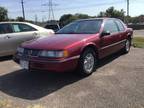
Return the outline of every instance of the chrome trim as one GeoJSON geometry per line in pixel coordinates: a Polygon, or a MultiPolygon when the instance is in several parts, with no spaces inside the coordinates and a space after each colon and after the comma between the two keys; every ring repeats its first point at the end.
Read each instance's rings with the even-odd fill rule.
{"type": "Polygon", "coordinates": [[[121,43],[126,41],[126,39],[123,40],[118,42],[117,42],[113,44],[108,45],[104,47],[100,48],[100,50],[106,49],[106,48],[114,46],[121,43]]]}
{"type": "Polygon", "coordinates": [[[77,56],[75,56],[61,60],[48,60],[50,61],[42,60],[33,60],[29,59],[30,63],[31,61],[34,62],[38,62],[51,63],[60,63],[65,62],[70,60],[77,59],[81,56],[79,55],[77,56]]]}
{"type": "Polygon", "coordinates": [[[79,59],[80,57],[80,55],[76,56],[75,56],[62,60],[62,62],[63,62],[75,59],[79,59]]]}

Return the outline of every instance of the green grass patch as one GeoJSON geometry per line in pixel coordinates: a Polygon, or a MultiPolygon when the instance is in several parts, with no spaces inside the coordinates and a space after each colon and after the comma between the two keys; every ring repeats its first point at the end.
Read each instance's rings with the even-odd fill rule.
{"type": "Polygon", "coordinates": [[[144,37],[134,37],[133,40],[133,46],[139,48],[144,48],[144,37]]]}

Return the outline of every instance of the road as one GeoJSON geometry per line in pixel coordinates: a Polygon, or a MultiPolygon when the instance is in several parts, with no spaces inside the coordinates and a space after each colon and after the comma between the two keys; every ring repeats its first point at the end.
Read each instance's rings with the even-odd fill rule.
{"type": "Polygon", "coordinates": [[[16,64],[11,60],[11,57],[7,58],[0,58],[0,108],[144,108],[144,49],[132,48],[129,54],[124,55],[120,53],[120,52],[114,55],[110,56],[106,58],[101,61],[98,68],[96,72],[92,75],[88,77],[80,77],[70,72],[68,73],[49,73],[43,72],[35,73],[31,73],[23,70],[16,64]]]}

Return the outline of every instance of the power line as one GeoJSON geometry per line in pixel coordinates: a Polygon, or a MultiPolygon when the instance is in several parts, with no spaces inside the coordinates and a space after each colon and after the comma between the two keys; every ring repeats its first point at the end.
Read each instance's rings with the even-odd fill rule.
{"type": "Polygon", "coordinates": [[[52,0],[49,0],[49,3],[44,4],[41,6],[48,6],[49,7],[48,12],[49,12],[48,21],[55,20],[54,11],[53,6],[57,6],[57,4],[54,4],[52,0]]]}
{"type": "MultiPolygon", "coordinates": [[[[102,3],[98,3],[87,5],[88,4],[84,5],[76,6],[64,8],[57,8],[56,12],[57,11],[66,10],[72,10],[81,9],[85,9],[93,7],[98,7],[108,5],[112,5],[122,3],[124,3],[123,0],[121,0],[116,2],[112,2],[106,3],[107,2],[102,3]]],[[[42,12],[46,12],[48,11],[44,11],[42,12]]]]}
{"type": "MultiPolygon", "coordinates": [[[[86,5],[75,6],[63,8],[58,8],[54,9],[53,6],[58,6],[58,4],[56,4],[49,2],[51,3],[42,4],[42,6],[47,6],[50,8],[48,9],[50,10],[48,11],[44,10],[40,9],[36,9],[32,10],[32,9],[27,10],[28,13],[41,12],[47,12],[50,14],[50,18],[52,13],[50,12],[48,12],[52,10],[53,10],[53,12],[54,14],[54,11],[58,11],[69,10],[84,9],[90,8],[93,7],[98,7],[108,5],[112,5],[122,3],[124,3],[123,0],[121,0],[117,2],[113,2],[105,3],[106,2],[102,3],[98,3],[86,5]]],[[[18,10],[16,11],[12,11],[9,13],[16,13],[21,11],[18,10]]]]}

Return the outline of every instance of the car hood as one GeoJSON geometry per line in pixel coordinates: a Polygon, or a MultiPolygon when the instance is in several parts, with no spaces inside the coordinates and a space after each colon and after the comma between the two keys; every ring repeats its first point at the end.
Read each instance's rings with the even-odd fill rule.
{"type": "Polygon", "coordinates": [[[96,34],[55,34],[55,35],[47,37],[41,37],[37,39],[23,43],[22,46],[22,47],[32,49],[37,49],[52,50],[61,50],[66,48],[78,42],[79,43],[81,43],[92,37],[98,35],[96,34]]]}

